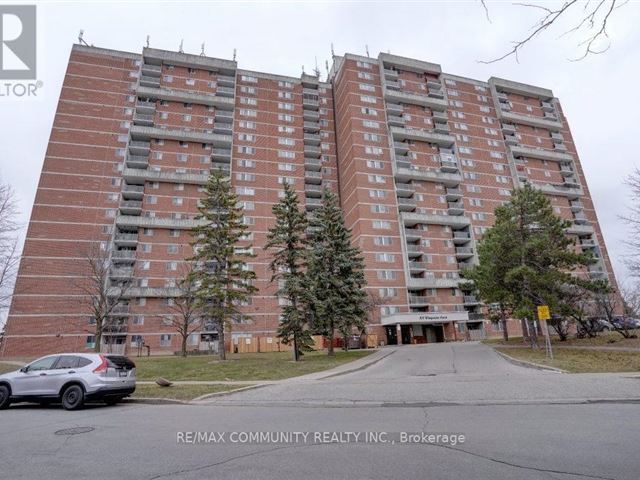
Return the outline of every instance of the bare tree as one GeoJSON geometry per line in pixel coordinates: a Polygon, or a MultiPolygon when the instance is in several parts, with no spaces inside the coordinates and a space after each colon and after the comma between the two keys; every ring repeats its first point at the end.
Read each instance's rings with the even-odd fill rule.
{"type": "Polygon", "coordinates": [[[624,314],[629,317],[636,318],[636,319],[640,317],[640,292],[637,285],[632,286],[634,287],[626,287],[622,289],[622,294],[624,305],[624,314]]]}
{"type": "Polygon", "coordinates": [[[95,326],[95,351],[99,353],[104,335],[118,332],[122,327],[124,323],[123,319],[128,315],[128,294],[133,284],[132,274],[125,269],[118,270],[112,259],[110,250],[106,248],[99,242],[92,242],[84,256],[84,276],[79,280],[74,282],[74,286],[85,294],[81,302],[90,310],[95,326]],[[116,271],[122,272],[117,279],[111,280],[110,275],[116,271]]]}
{"type": "Polygon", "coordinates": [[[636,167],[633,173],[627,178],[626,182],[631,191],[631,204],[628,215],[622,217],[624,221],[628,224],[631,231],[630,239],[626,242],[630,253],[626,256],[626,262],[630,271],[632,276],[640,278],[640,168],[636,167]]]}
{"type": "Polygon", "coordinates": [[[162,316],[163,320],[171,325],[181,337],[181,356],[187,357],[187,342],[190,335],[202,328],[203,320],[203,316],[202,311],[197,301],[196,292],[197,288],[193,273],[195,266],[193,262],[187,262],[183,264],[181,274],[176,286],[177,294],[173,301],[167,308],[170,313],[162,316]]]}
{"type": "Polygon", "coordinates": [[[625,338],[635,338],[631,325],[622,318],[619,314],[623,309],[623,301],[621,296],[613,287],[595,294],[595,298],[596,314],[605,319],[613,326],[614,330],[625,338]]]}
{"type": "MultiPolygon", "coordinates": [[[[560,35],[563,36],[576,34],[584,37],[576,44],[582,53],[571,61],[579,61],[590,55],[605,53],[610,47],[609,37],[607,30],[611,17],[617,9],[626,4],[629,0],[601,0],[591,1],[567,0],[557,7],[551,6],[547,3],[543,4],[529,3],[513,3],[517,6],[538,10],[541,14],[533,24],[528,34],[518,41],[512,41],[512,48],[502,55],[494,59],[479,61],[486,64],[494,63],[512,56],[518,61],[518,54],[523,48],[552,27],[565,19],[574,25],[560,35]],[[606,45],[600,47],[600,43],[606,41],[606,45]]],[[[480,0],[486,16],[490,22],[488,6],[486,0],[480,0]]]]}
{"type": "Polygon", "coordinates": [[[0,182],[0,316],[10,305],[19,261],[18,242],[18,235],[19,225],[16,220],[18,212],[17,205],[14,192],[10,185],[6,184],[0,182]]]}

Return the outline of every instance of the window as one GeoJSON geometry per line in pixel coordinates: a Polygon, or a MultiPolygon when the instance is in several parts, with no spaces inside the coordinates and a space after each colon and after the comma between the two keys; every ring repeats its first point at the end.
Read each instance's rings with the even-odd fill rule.
{"type": "Polygon", "coordinates": [[[365,91],[371,92],[375,92],[375,86],[370,84],[359,84],[359,89],[365,91]]]}
{"type": "Polygon", "coordinates": [[[256,166],[256,162],[254,160],[244,159],[239,159],[237,162],[238,166],[241,167],[249,168],[253,168],[256,166]]]}
{"type": "Polygon", "coordinates": [[[393,241],[392,237],[384,236],[379,236],[374,238],[374,244],[377,246],[388,246],[392,245],[393,241]]]}
{"type": "Polygon", "coordinates": [[[380,288],[379,291],[379,296],[382,298],[389,298],[396,297],[397,295],[397,289],[395,288],[380,288]]]}
{"type": "Polygon", "coordinates": [[[288,126],[284,126],[280,125],[279,127],[278,125],[278,132],[281,133],[293,134],[295,130],[294,127],[288,126]]]}
{"type": "Polygon", "coordinates": [[[255,154],[255,149],[254,147],[246,146],[238,146],[237,149],[238,153],[244,154],[251,155],[255,154]]]}
{"type": "Polygon", "coordinates": [[[459,152],[459,153],[470,154],[474,153],[473,152],[471,148],[463,146],[462,146],[458,148],[459,152]]]}
{"type": "Polygon", "coordinates": [[[86,341],[85,346],[86,348],[91,349],[95,348],[95,337],[96,336],[90,335],[86,337],[86,341]]]}
{"type": "Polygon", "coordinates": [[[160,346],[163,347],[167,347],[171,346],[171,339],[172,335],[170,334],[161,334],[160,337],[160,346]]]}
{"type": "Polygon", "coordinates": [[[289,89],[293,88],[293,83],[286,81],[279,81],[278,84],[279,87],[284,88],[289,88],[289,89]]]}
{"type": "Polygon", "coordinates": [[[469,201],[471,206],[481,207],[483,206],[483,202],[481,199],[475,198],[470,198],[469,201]]]}
{"type": "Polygon", "coordinates": [[[395,255],[387,253],[376,253],[376,261],[380,262],[389,263],[393,263],[395,260],[395,255]]]}
{"type": "Polygon", "coordinates": [[[240,133],[238,135],[238,140],[250,142],[254,142],[256,137],[252,134],[240,133]]]}
{"type": "Polygon", "coordinates": [[[293,146],[295,145],[295,140],[291,138],[280,137],[279,139],[278,137],[278,144],[282,145],[293,146]]]}
{"type": "Polygon", "coordinates": [[[142,346],[144,344],[144,340],[142,335],[137,335],[137,334],[131,336],[131,346],[134,347],[142,346]]]}
{"type": "Polygon", "coordinates": [[[378,112],[374,109],[372,109],[368,107],[362,107],[361,109],[361,113],[366,115],[377,116],[378,112]]]}
{"type": "Polygon", "coordinates": [[[370,120],[363,120],[363,126],[367,128],[371,128],[378,129],[380,126],[379,122],[374,121],[370,120]]]}
{"type": "Polygon", "coordinates": [[[372,65],[370,63],[359,61],[356,62],[358,68],[371,69],[372,69],[372,65]]]}
{"type": "Polygon", "coordinates": [[[282,110],[286,110],[290,111],[294,110],[294,105],[290,103],[279,102],[278,104],[278,108],[282,110]]]}
{"type": "MultiPolygon", "coordinates": [[[[28,371],[35,371],[48,370],[52,368],[54,363],[58,360],[59,356],[51,356],[36,361],[32,363],[28,366],[28,371]]],[[[95,337],[93,342],[95,345],[95,337]]]]}
{"type": "Polygon", "coordinates": [[[376,134],[366,133],[364,133],[364,140],[367,141],[377,142],[380,141],[380,136],[376,134]]]}
{"type": "Polygon", "coordinates": [[[236,193],[239,195],[255,196],[255,189],[247,187],[236,187],[236,193]]]}
{"type": "Polygon", "coordinates": [[[383,154],[383,149],[380,147],[376,147],[366,146],[365,149],[365,153],[368,154],[375,155],[379,155],[383,154]]]}
{"type": "Polygon", "coordinates": [[[257,117],[257,111],[253,110],[245,109],[240,109],[240,114],[241,116],[252,117],[257,117]]]}
{"type": "Polygon", "coordinates": [[[285,171],[294,171],[295,169],[295,165],[287,163],[282,163],[278,164],[278,170],[285,171]]]}
{"type": "Polygon", "coordinates": [[[236,173],[236,180],[240,181],[244,181],[251,182],[255,181],[256,176],[252,173],[238,172],[240,173],[236,173]]]}
{"type": "Polygon", "coordinates": [[[379,280],[395,280],[396,278],[396,271],[382,270],[377,272],[377,276],[379,280]]]}
{"type": "Polygon", "coordinates": [[[368,175],[368,179],[369,183],[375,183],[382,184],[386,183],[386,179],[384,176],[380,175],[368,175]]]}
{"type": "Polygon", "coordinates": [[[372,96],[361,95],[360,98],[361,102],[365,103],[369,103],[373,104],[377,103],[377,101],[376,97],[372,96]]]}
{"type": "Polygon", "coordinates": [[[366,164],[368,168],[378,169],[382,169],[384,166],[382,162],[377,160],[368,160],[367,159],[366,164]]]}
{"type": "Polygon", "coordinates": [[[372,222],[374,230],[375,229],[390,229],[392,224],[388,221],[379,220],[375,220],[372,222]]]}
{"type": "Polygon", "coordinates": [[[294,121],[294,117],[292,115],[284,114],[279,114],[278,116],[278,120],[281,121],[289,122],[290,123],[294,121]]]}
{"type": "Polygon", "coordinates": [[[242,93],[255,94],[256,92],[256,88],[252,86],[241,86],[241,91],[242,93]]]}
{"type": "Polygon", "coordinates": [[[145,317],[142,315],[135,315],[133,318],[133,324],[136,325],[144,325],[144,323],[145,317]]]}
{"type": "Polygon", "coordinates": [[[257,100],[256,98],[246,97],[240,97],[240,103],[244,105],[248,105],[255,106],[257,105],[257,100]]]}
{"type": "Polygon", "coordinates": [[[174,254],[178,253],[178,246],[174,244],[171,244],[167,246],[167,253],[170,254],[174,254]]]}
{"type": "Polygon", "coordinates": [[[256,123],[251,121],[247,121],[243,120],[244,121],[240,121],[239,124],[240,128],[253,129],[257,128],[256,127],[256,123]]]}
{"type": "Polygon", "coordinates": [[[166,265],[166,270],[169,271],[176,271],[177,269],[177,262],[173,261],[171,262],[167,262],[166,265]]]}
{"type": "Polygon", "coordinates": [[[242,82],[253,83],[257,83],[258,81],[259,80],[255,77],[246,75],[241,75],[240,79],[241,79],[242,82]]]}
{"type": "Polygon", "coordinates": [[[293,97],[292,92],[287,92],[279,91],[278,94],[278,98],[285,99],[292,99],[293,97]]]}
{"type": "Polygon", "coordinates": [[[278,150],[278,157],[281,158],[287,158],[291,159],[295,158],[295,152],[291,151],[278,150]]]}
{"type": "Polygon", "coordinates": [[[184,204],[183,203],[184,199],[181,197],[173,197],[172,200],[172,205],[176,206],[180,206],[184,204]]]}
{"type": "Polygon", "coordinates": [[[367,72],[358,72],[358,78],[360,79],[369,80],[373,80],[373,75],[367,72]]]}
{"type": "Polygon", "coordinates": [[[375,204],[370,206],[372,214],[373,213],[388,213],[391,211],[390,210],[389,206],[381,204],[375,204]]]}
{"type": "Polygon", "coordinates": [[[382,190],[369,190],[369,196],[372,198],[385,198],[386,194],[386,191],[382,190]]]}

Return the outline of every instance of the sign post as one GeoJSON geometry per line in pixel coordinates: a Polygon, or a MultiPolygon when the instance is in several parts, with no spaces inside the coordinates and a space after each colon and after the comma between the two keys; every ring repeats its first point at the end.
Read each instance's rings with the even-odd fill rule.
{"type": "Polygon", "coordinates": [[[538,320],[540,321],[544,336],[545,336],[545,344],[546,356],[553,360],[553,352],[551,344],[550,339],[547,322],[551,318],[549,306],[545,305],[537,306],[537,312],[538,320]]]}

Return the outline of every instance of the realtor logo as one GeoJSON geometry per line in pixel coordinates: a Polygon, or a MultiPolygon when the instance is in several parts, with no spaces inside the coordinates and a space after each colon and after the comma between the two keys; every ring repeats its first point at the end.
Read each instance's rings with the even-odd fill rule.
{"type": "Polygon", "coordinates": [[[0,79],[15,80],[36,80],[36,5],[0,5],[0,79]]]}

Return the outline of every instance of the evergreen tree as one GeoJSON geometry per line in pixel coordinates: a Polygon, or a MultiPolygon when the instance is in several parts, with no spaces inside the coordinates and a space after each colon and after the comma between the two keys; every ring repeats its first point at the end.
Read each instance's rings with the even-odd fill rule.
{"type": "Polygon", "coordinates": [[[364,262],[359,249],[351,244],[351,231],[345,226],[342,212],[334,194],[325,188],[322,206],[316,212],[310,222],[314,232],[308,269],[308,284],[312,292],[311,314],[315,321],[315,327],[327,337],[329,342],[328,355],[334,355],[333,340],[336,329],[347,335],[355,328],[363,329],[367,306],[367,296],[365,290],[364,262]]]}
{"type": "Polygon", "coordinates": [[[303,351],[309,351],[313,342],[307,323],[306,315],[309,290],[306,283],[306,233],[307,223],[306,214],[300,210],[298,198],[294,189],[287,183],[284,183],[284,197],[271,208],[277,223],[268,231],[265,249],[275,249],[270,266],[272,273],[271,282],[278,281],[281,285],[277,292],[279,296],[286,299],[287,303],[282,309],[282,318],[278,331],[278,335],[284,344],[293,343],[293,361],[298,361],[303,351]]]}
{"type": "MultiPolygon", "coordinates": [[[[543,193],[526,184],[524,188],[513,190],[511,201],[495,209],[495,225],[485,234],[478,247],[479,264],[464,273],[464,277],[471,280],[481,299],[486,303],[497,303],[517,318],[530,322],[536,318],[536,306],[548,305],[552,312],[561,312],[569,286],[587,288],[591,282],[571,274],[576,269],[594,262],[590,254],[576,252],[573,248],[574,241],[564,232],[571,223],[556,216],[548,199],[543,193]]],[[[530,328],[532,344],[536,342],[535,329],[530,328]]]]}
{"type": "Polygon", "coordinates": [[[238,305],[246,300],[257,290],[253,285],[253,281],[256,277],[254,272],[247,269],[246,259],[253,257],[249,246],[238,247],[238,242],[243,239],[247,227],[243,222],[243,210],[238,205],[238,200],[223,172],[213,171],[210,176],[204,195],[198,206],[199,214],[195,217],[201,224],[192,230],[193,237],[192,246],[194,250],[193,261],[197,262],[197,266],[191,274],[195,283],[197,304],[205,318],[209,318],[216,324],[218,332],[220,359],[225,360],[225,329],[230,328],[233,318],[240,316],[238,305]]]}

